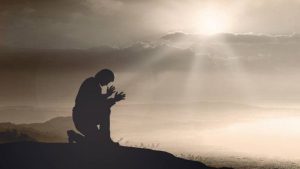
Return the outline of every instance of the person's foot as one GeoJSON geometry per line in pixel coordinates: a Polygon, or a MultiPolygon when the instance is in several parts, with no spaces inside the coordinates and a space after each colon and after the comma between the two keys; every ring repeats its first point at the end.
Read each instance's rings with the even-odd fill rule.
{"type": "Polygon", "coordinates": [[[68,138],[68,142],[71,143],[75,143],[76,141],[74,137],[75,132],[72,130],[68,130],[67,132],[68,138]]]}
{"type": "Polygon", "coordinates": [[[84,140],[84,136],[81,135],[72,130],[68,130],[67,132],[68,138],[69,143],[78,143],[83,141],[84,140]]]}

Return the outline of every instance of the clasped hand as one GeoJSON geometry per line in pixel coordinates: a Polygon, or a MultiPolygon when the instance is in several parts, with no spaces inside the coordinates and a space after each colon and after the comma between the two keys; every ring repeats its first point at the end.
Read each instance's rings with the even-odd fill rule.
{"type": "Polygon", "coordinates": [[[108,96],[111,96],[115,91],[115,87],[113,86],[111,86],[107,88],[107,92],[106,92],[108,96]]]}
{"type": "Polygon", "coordinates": [[[107,88],[107,95],[110,96],[114,93],[115,93],[114,99],[116,103],[117,102],[125,99],[126,95],[124,92],[120,92],[120,93],[115,91],[115,87],[113,86],[109,86],[111,87],[107,88]]]}

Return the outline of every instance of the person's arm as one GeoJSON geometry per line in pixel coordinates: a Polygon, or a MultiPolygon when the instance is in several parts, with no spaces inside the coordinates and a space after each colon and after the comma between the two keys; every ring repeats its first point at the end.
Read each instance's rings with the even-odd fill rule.
{"type": "Polygon", "coordinates": [[[107,99],[107,102],[110,107],[114,105],[115,103],[125,99],[126,94],[122,92],[118,93],[117,91],[114,97],[114,98],[107,99]]]}
{"type": "Polygon", "coordinates": [[[113,106],[116,102],[114,98],[109,98],[111,99],[107,99],[107,104],[108,102],[109,107],[113,106]]]}
{"type": "Polygon", "coordinates": [[[125,100],[126,94],[123,92],[119,92],[121,93],[116,92],[114,99],[115,102],[118,102],[122,100],[125,100]]]}

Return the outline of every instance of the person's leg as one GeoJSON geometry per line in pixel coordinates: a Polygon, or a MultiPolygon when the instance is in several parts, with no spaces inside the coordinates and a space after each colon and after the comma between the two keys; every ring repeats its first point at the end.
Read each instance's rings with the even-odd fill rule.
{"type": "Polygon", "coordinates": [[[91,123],[90,121],[86,121],[82,120],[83,121],[76,121],[76,122],[74,121],[75,126],[78,131],[85,136],[85,140],[89,142],[99,142],[101,139],[100,133],[98,128],[96,124],[91,123]]]}
{"type": "Polygon", "coordinates": [[[102,136],[102,139],[106,142],[111,142],[112,140],[111,141],[110,130],[110,111],[104,114],[106,115],[102,117],[100,124],[100,132],[102,136]]]}
{"type": "Polygon", "coordinates": [[[85,111],[83,112],[73,112],[73,120],[75,127],[79,132],[85,136],[83,139],[85,140],[83,141],[89,141],[97,142],[101,140],[99,130],[97,126],[97,122],[92,118],[94,117],[86,116],[92,113],[89,111],[85,111]]]}
{"type": "Polygon", "coordinates": [[[87,141],[90,142],[99,142],[101,140],[100,135],[100,133],[98,129],[97,125],[90,124],[87,124],[83,125],[79,128],[76,129],[81,132],[86,138],[87,141]]]}

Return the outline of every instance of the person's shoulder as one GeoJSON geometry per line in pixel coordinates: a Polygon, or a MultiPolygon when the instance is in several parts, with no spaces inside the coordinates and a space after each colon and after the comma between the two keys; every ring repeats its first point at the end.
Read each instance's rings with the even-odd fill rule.
{"type": "Polygon", "coordinates": [[[87,84],[96,83],[96,79],[94,77],[90,77],[86,79],[85,79],[83,83],[83,84],[87,84]]]}
{"type": "Polygon", "coordinates": [[[95,81],[96,80],[95,77],[88,77],[88,78],[84,80],[86,81],[95,81]]]}

